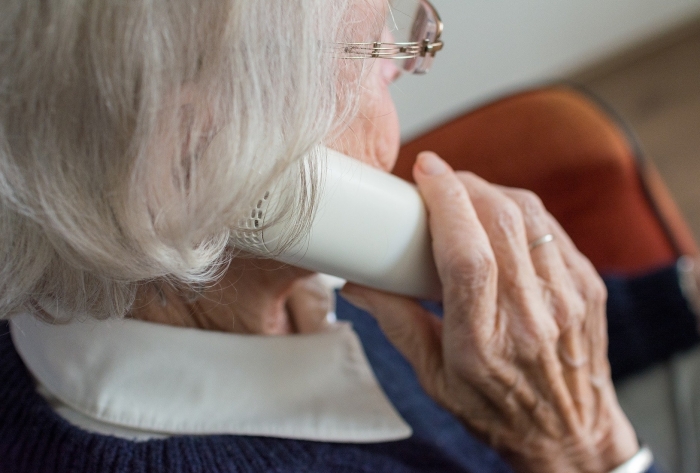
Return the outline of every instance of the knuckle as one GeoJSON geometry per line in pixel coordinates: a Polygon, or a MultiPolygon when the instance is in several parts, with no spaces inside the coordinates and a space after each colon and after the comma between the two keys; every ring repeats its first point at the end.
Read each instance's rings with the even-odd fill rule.
{"type": "Polygon", "coordinates": [[[579,292],[588,305],[600,304],[604,305],[607,300],[607,289],[602,279],[589,260],[584,256],[576,251],[574,254],[576,262],[574,270],[577,276],[579,292]]]}
{"type": "Polygon", "coordinates": [[[509,199],[504,202],[498,207],[496,224],[499,230],[506,235],[509,236],[515,235],[523,226],[524,219],[520,208],[515,202],[509,199]]]}
{"type": "Polygon", "coordinates": [[[487,279],[496,272],[497,265],[495,258],[491,251],[485,248],[478,248],[465,253],[461,251],[456,251],[448,252],[447,257],[448,265],[447,278],[450,283],[459,285],[472,284],[482,279],[487,279]]]}
{"type": "Polygon", "coordinates": [[[546,215],[546,211],[543,203],[539,197],[535,194],[529,191],[525,191],[521,199],[521,205],[523,214],[527,215],[538,216],[542,216],[546,215]]]}
{"type": "Polygon", "coordinates": [[[527,327],[518,338],[518,351],[521,357],[534,362],[539,359],[542,350],[556,345],[561,333],[559,328],[554,318],[545,317],[547,318],[539,318],[531,327],[527,327]]]}
{"type": "Polygon", "coordinates": [[[513,189],[512,192],[514,199],[518,201],[523,209],[527,209],[539,212],[543,212],[545,207],[542,201],[538,195],[531,191],[526,189],[513,189]]]}
{"type": "Polygon", "coordinates": [[[563,287],[559,283],[551,290],[553,302],[552,302],[555,318],[559,321],[562,328],[566,328],[583,320],[586,313],[586,304],[582,296],[573,286],[569,287],[563,287]]]}
{"type": "Polygon", "coordinates": [[[597,276],[592,277],[588,284],[587,291],[587,299],[596,306],[605,304],[607,299],[607,289],[601,278],[597,276]]]}
{"type": "Polygon", "coordinates": [[[437,190],[436,194],[427,204],[440,205],[452,210],[455,215],[461,215],[460,209],[468,198],[465,188],[457,182],[450,181],[448,182],[444,182],[437,190]]]}
{"type": "Polygon", "coordinates": [[[446,197],[453,199],[461,199],[465,195],[465,191],[463,187],[460,183],[453,180],[448,181],[450,182],[444,182],[440,185],[446,197]]]}
{"type": "Polygon", "coordinates": [[[576,294],[567,299],[566,305],[564,309],[564,319],[567,323],[564,325],[569,326],[580,325],[584,320],[586,316],[586,305],[583,299],[578,295],[576,294]]]}
{"type": "Polygon", "coordinates": [[[526,221],[537,222],[540,224],[544,224],[549,220],[549,215],[541,199],[538,195],[531,191],[523,189],[514,189],[511,193],[511,198],[516,201],[526,221]]]}

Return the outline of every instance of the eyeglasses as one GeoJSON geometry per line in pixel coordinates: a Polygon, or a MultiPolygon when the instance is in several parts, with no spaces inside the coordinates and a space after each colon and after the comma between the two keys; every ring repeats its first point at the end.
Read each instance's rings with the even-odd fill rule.
{"type": "Polygon", "coordinates": [[[376,42],[370,43],[345,43],[336,45],[336,50],[340,58],[347,59],[382,58],[403,60],[402,68],[406,71],[417,74],[424,74],[429,70],[434,60],[435,53],[443,48],[443,43],[440,39],[443,28],[442,22],[436,10],[428,0],[420,0],[410,26],[408,41],[395,43],[376,42]]]}

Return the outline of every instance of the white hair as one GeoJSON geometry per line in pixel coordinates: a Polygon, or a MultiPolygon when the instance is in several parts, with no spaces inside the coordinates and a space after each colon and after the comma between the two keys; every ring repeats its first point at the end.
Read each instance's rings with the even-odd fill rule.
{"type": "MultiPolygon", "coordinates": [[[[369,28],[352,16],[352,0],[128,0],[80,0],[53,2],[3,0],[0,9],[0,318],[27,311],[53,318],[79,313],[99,317],[124,315],[130,307],[138,284],[162,277],[188,285],[207,283],[217,276],[226,260],[229,236],[242,212],[273,178],[288,169],[296,169],[300,180],[316,180],[315,167],[301,159],[350,120],[357,103],[360,62],[340,61],[328,51],[331,44],[377,33],[376,22],[369,28]]],[[[303,224],[310,215],[314,199],[302,198],[290,208],[303,224]]]]}

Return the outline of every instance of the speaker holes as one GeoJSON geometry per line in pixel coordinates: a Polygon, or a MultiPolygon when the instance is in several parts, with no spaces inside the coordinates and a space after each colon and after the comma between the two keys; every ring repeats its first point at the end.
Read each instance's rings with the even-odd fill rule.
{"type": "Polygon", "coordinates": [[[261,219],[263,214],[261,210],[259,212],[258,210],[257,217],[259,219],[261,219]]]}
{"type": "Polygon", "coordinates": [[[258,209],[261,208],[263,201],[261,200],[259,200],[257,204],[257,207],[258,209]]]}
{"type": "Polygon", "coordinates": [[[255,218],[256,214],[256,210],[254,208],[251,213],[251,218],[255,218]]]}
{"type": "Polygon", "coordinates": [[[259,220],[256,219],[254,223],[255,223],[255,228],[259,228],[260,224],[259,220]]]}
{"type": "Polygon", "coordinates": [[[270,192],[268,191],[266,191],[263,197],[263,200],[267,200],[269,198],[270,192]]]}

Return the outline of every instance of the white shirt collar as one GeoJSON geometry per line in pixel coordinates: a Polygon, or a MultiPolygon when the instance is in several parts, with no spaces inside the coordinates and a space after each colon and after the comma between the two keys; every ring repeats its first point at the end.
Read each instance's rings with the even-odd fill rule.
{"type": "Polygon", "coordinates": [[[11,332],[17,351],[42,388],[73,414],[64,416],[71,420],[85,418],[91,422],[81,426],[99,425],[98,431],[116,434],[134,429],[149,437],[178,434],[236,434],[338,442],[376,442],[402,439],[411,435],[411,430],[387,399],[372,372],[357,336],[348,323],[336,323],[327,331],[313,335],[263,336],[241,335],[176,327],[133,320],[82,321],[64,325],[46,325],[28,314],[13,317],[11,332]]]}

